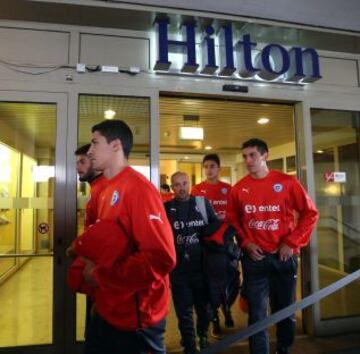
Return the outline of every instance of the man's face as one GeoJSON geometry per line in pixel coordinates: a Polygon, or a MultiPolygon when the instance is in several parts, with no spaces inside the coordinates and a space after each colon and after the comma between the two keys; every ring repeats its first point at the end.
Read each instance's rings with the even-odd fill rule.
{"type": "Polygon", "coordinates": [[[207,180],[216,180],[219,178],[220,170],[220,166],[214,161],[210,160],[206,160],[203,164],[203,167],[205,174],[207,180]]]}
{"type": "Polygon", "coordinates": [[[114,141],[108,143],[105,137],[96,131],[92,134],[91,145],[88,154],[92,163],[94,169],[99,171],[103,171],[105,169],[110,167],[112,163],[113,159],[114,150],[113,149],[114,141]]]}
{"type": "Polygon", "coordinates": [[[246,165],[247,169],[248,170],[250,174],[256,174],[264,170],[266,170],[267,167],[266,162],[268,157],[268,153],[266,151],[263,155],[258,151],[257,147],[248,147],[244,149],[243,150],[242,155],[246,165]]]}
{"type": "Polygon", "coordinates": [[[189,179],[187,175],[180,174],[173,177],[172,182],[171,188],[173,189],[175,196],[175,198],[179,200],[184,201],[188,200],[190,196],[190,190],[189,179]]]}
{"type": "Polygon", "coordinates": [[[94,172],[90,158],[86,155],[79,155],[77,156],[76,165],[76,170],[79,176],[79,180],[83,182],[90,181],[94,176],[95,172],[94,172]]]}

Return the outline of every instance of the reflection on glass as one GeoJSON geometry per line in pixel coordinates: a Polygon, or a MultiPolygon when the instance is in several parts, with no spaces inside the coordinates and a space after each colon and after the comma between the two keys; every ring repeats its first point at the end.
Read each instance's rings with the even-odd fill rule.
{"type": "Polygon", "coordinates": [[[52,257],[26,257],[27,254],[48,254],[52,252],[53,227],[53,194],[54,174],[48,175],[40,180],[36,175],[36,171],[46,166],[54,167],[56,104],[16,103],[0,102],[0,301],[1,305],[0,320],[0,347],[7,347],[25,345],[47,344],[52,342],[53,272],[52,257]],[[22,254],[24,257],[12,257],[13,254],[22,254]]]}
{"type": "MultiPolygon", "coordinates": [[[[316,200],[320,213],[320,219],[318,225],[318,250],[320,287],[323,287],[360,268],[360,159],[359,152],[360,144],[359,137],[360,117],[358,112],[334,111],[313,109],[312,114],[312,122],[316,195],[316,200]]],[[[329,297],[321,301],[320,306],[322,319],[329,319],[349,316],[360,315],[360,301],[358,295],[360,288],[360,281],[353,283],[329,297]]]]}
{"type": "MultiPolygon", "coordinates": [[[[90,142],[92,126],[106,119],[120,119],[126,122],[130,127],[134,136],[134,145],[129,160],[129,164],[135,169],[150,180],[150,102],[149,98],[116,96],[88,95],[80,95],[79,102],[79,126],[78,147],[82,146],[90,142]]],[[[84,228],[85,214],[85,209],[90,191],[90,186],[86,183],[82,182],[78,182],[77,194],[78,198],[77,209],[77,226],[78,234],[82,233],[84,228]]],[[[77,299],[76,321],[77,325],[76,330],[76,340],[84,340],[85,316],[85,296],[78,294],[77,299]]]]}

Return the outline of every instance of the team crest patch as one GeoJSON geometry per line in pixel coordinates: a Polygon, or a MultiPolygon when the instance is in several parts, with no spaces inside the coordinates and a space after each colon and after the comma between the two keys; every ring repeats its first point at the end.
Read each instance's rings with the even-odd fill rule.
{"type": "Polygon", "coordinates": [[[273,189],[274,191],[279,193],[280,192],[283,190],[283,185],[279,183],[273,185],[273,189]]]}
{"type": "Polygon", "coordinates": [[[227,194],[227,190],[228,192],[227,188],[222,188],[221,191],[223,194],[227,194]]]}
{"type": "Polygon", "coordinates": [[[116,190],[115,190],[112,196],[110,205],[113,206],[117,204],[119,200],[119,192],[116,190]]]}

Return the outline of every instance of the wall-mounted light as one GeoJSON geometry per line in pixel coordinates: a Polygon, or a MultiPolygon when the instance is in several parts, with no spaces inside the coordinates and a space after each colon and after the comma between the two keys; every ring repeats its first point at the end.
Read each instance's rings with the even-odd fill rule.
{"type": "Polygon", "coordinates": [[[204,133],[203,128],[199,127],[180,127],[179,131],[179,135],[180,139],[185,140],[203,140],[204,138],[204,133]]]}
{"type": "Polygon", "coordinates": [[[109,120],[113,119],[116,114],[116,112],[110,109],[109,109],[105,111],[104,112],[104,118],[109,120]]]}
{"type": "Polygon", "coordinates": [[[200,119],[198,115],[185,115],[183,116],[184,122],[184,126],[180,127],[179,130],[179,138],[182,140],[203,140],[204,138],[204,129],[201,127],[197,126],[193,126],[194,122],[197,125],[200,119]]]}

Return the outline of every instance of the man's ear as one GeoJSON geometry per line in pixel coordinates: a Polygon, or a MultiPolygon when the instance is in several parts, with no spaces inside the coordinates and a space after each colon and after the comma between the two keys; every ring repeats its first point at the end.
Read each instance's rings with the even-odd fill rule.
{"type": "Polygon", "coordinates": [[[113,151],[117,151],[122,150],[123,152],[123,149],[122,144],[120,139],[113,139],[115,140],[111,141],[111,144],[113,151]]]}
{"type": "Polygon", "coordinates": [[[268,155],[269,157],[268,152],[265,152],[263,155],[265,161],[268,161],[268,155]]]}

